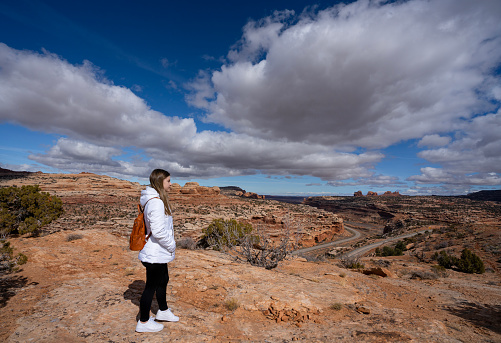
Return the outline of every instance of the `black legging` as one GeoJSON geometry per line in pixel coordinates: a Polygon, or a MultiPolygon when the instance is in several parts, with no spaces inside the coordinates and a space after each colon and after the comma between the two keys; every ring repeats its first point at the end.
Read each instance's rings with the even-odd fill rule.
{"type": "Polygon", "coordinates": [[[156,293],[156,297],[160,310],[164,311],[168,309],[166,301],[166,289],[169,279],[167,263],[153,263],[141,262],[146,268],[146,284],[140,302],[140,321],[145,322],[149,320],[150,316],[150,309],[154,294],[156,293]]]}

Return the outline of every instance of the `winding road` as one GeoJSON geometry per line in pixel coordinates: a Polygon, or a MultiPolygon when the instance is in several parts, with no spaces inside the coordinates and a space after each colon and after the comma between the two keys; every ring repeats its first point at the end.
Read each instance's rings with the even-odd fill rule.
{"type": "Polygon", "coordinates": [[[297,255],[299,254],[311,252],[320,249],[336,246],[353,240],[357,239],[361,237],[361,233],[357,230],[353,229],[353,228],[346,225],[343,225],[345,229],[353,234],[352,236],[327,243],[320,244],[312,247],[304,248],[296,250],[292,252],[292,255],[297,255]]]}
{"type": "MultiPolygon", "coordinates": [[[[429,229],[416,232],[409,233],[389,238],[357,248],[343,255],[344,258],[351,258],[362,255],[367,252],[375,248],[393,241],[399,240],[417,235],[418,234],[427,232],[429,229]]],[[[292,252],[292,255],[297,255],[311,252],[319,249],[323,249],[339,245],[348,242],[355,240],[361,237],[361,233],[357,230],[346,225],[343,227],[354,235],[346,238],[340,239],[332,242],[321,244],[311,247],[296,250],[292,252]]]]}

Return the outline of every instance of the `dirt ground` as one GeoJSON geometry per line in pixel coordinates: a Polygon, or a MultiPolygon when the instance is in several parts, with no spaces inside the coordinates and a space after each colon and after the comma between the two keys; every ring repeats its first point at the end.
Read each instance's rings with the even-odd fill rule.
{"type": "MultiPolygon", "coordinates": [[[[177,323],[166,323],[163,331],[152,334],[138,334],[134,332],[140,296],[144,285],[144,270],[137,259],[136,253],[129,251],[127,239],[99,230],[62,231],[42,237],[14,238],[10,240],[16,252],[22,252],[28,256],[28,263],[18,272],[2,279],[2,299],[0,341],[12,342],[159,342],[167,340],[182,342],[295,342],[501,342],[501,286],[499,274],[491,271],[480,275],[450,271],[448,276],[435,279],[421,278],[431,272],[431,266],[416,261],[410,256],[388,257],[384,259],[391,276],[365,275],[357,271],[341,268],[335,260],[311,262],[298,258],[283,262],[277,269],[269,270],[235,262],[223,254],[214,251],[196,250],[178,250],[175,261],[169,265],[171,280],[168,287],[168,306],[182,319],[177,323]]],[[[379,259],[367,258],[362,261],[366,268],[382,264],[379,259]]]]}

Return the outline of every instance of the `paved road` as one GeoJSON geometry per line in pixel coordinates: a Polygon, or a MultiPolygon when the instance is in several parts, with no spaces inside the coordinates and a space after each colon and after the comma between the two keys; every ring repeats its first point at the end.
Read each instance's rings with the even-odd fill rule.
{"type": "Polygon", "coordinates": [[[375,248],[390,242],[414,236],[420,233],[424,233],[430,230],[426,229],[428,230],[423,230],[416,232],[414,232],[390,238],[364,246],[351,251],[343,255],[344,258],[352,258],[357,256],[361,256],[365,253],[375,248]]]}
{"type": "Polygon", "coordinates": [[[361,233],[353,228],[346,225],[344,225],[344,228],[353,234],[352,236],[334,241],[327,243],[320,244],[315,246],[296,250],[292,252],[292,255],[297,255],[303,253],[307,253],[316,250],[329,247],[334,246],[348,242],[357,239],[361,237],[361,233]]]}

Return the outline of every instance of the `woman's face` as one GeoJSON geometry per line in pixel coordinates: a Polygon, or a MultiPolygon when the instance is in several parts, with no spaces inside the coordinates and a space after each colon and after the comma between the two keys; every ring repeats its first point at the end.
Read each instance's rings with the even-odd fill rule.
{"type": "Polygon", "coordinates": [[[171,177],[169,176],[163,180],[163,187],[165,191],[168,191],[171,185],[171,177]]]}

